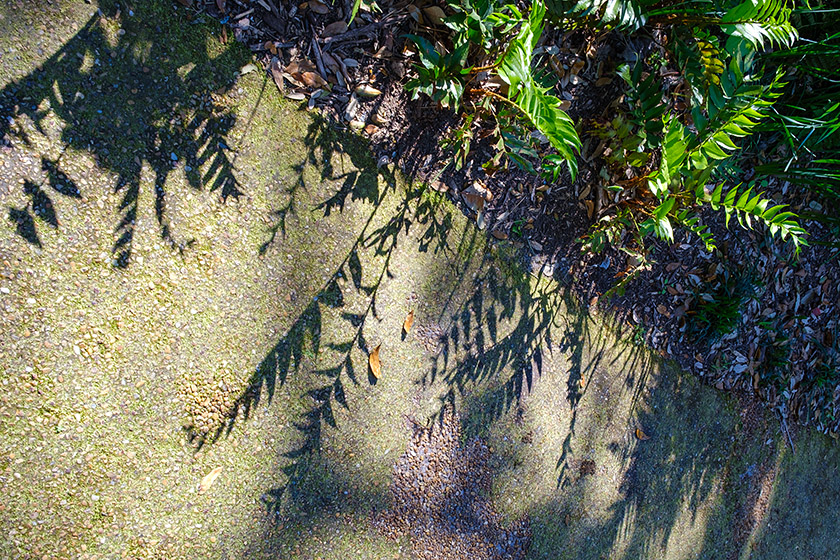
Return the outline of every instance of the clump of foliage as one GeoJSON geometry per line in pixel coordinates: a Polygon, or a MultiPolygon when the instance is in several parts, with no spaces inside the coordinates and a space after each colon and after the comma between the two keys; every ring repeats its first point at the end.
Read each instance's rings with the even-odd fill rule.
{"type": "MultiPolygon", "coordinates": [[[[462,0],[448,4],[453,14],[442,21],[451,31],[448,41],[451,48],[439,42],[434,44],[426,38],[415,35],[408,36],[417,48],[420,63],[415,66],[416,75],[405,86],[416,98],[423,93],[444,107],[469,111],[468,126],[472,126],[474,113],[494,123],[496,157],[485,166],[489,171],[500,165],[505,157],[519,166],[534,173],[541,171],[555,179],[559,176],[562,164],[566,162],[573,178],[577,169],[575,154],[580,150],[580,141],[573,122],[562,108],[560,99],[550,93],[551,85],[546,76],[534,70],[535,49],[544,29],[546,9],[541,0],[533,2],[527,17],[512,3],[501,5],[494,0],[462,0]],[[533,131],[538,132],[553,149],[543,154],[533,131]]],[[[457,163],[462,164],[469,151],[468,147],[459,154],[457,163]]]]}
{"type": "MultiPolygon", "coordinates": [[[[549,4],[549,15],[571,25],[585,25],[632,34],[668,27],[667,41],[660,50],[661,68],[678,68],[685,87],[679,100],[664,90],[659,68],[650,68],[641,55],[618,71],[627,83],[625,101],[613,119],[586,127],[588,134],[609,143],[607,161],[613,173],[602,173],[602,203],[595,213],[596,224],[585,239],[585,247],[599,252],[609,243],[626,247],[629,235],[641,256],[646,236],[673,242],[675,225],[697,233],[709,251],[716,248],[715,240],[698,213],[704,205],[725,213],[727,227],[733,215],[744,228],[764,223],[771,233],[792,240],[797,250],[807,241],[795,214],[766,195],[758,176],[745,183],[732,184],[730,172],[740,145],[773,115],[774,105],[786,87],[784,70],[768,71],[759,55],[768,49],[786,49],[798,39],[787,0],[733,0],[699,1],[653,0],[560,0],[549,4]]],[[[423,93],[441,105],[470,114],[458,135],[464,140],[456,148],[456,167],[464,164],[469,151],[472,123],[487,119],[493,122],[496,154],[484,167],[491,172],[506,159],[522,168],[557,181],[561,164],[566,163],[574,179],[581,143],[577,130],[552,90],[552,84],[538,45],[547,15],[543,0],[533,1],[526,17],[514,3],[501,4],[494,0],[450,0],[451,15],[443,19],[450,36],[433,44],[428,38],[410,35],[420,55],[415,75],[406,86],[417,97],[423,93]],[[540,139],[551,146],[550,154],[541,149],[540,139]]]]}
{"type": "Polygon", "coordinates": [[[811,192],[823,207],[807,216],[840,226],[840,159],[836,156],[840,143],[840,34],[836,24],[840,15],[840,8],[829,8],[827,3],[817,3],[810,9],[795,10],[793,17],[802,31],[801,41],[795,47],[762,54],[766,63],[783,69],[790,76],[789,85],[767,121],[760,126],[761,137],[770,148],[766,161],[754,167],[758,174],[774,176],[798,185],[811,192]]]}
{"type": "Polygon", "coordinates": [[[638,248],[644,248],[644,237],[652,236],[672,243],[674,226],[681,226],[699,236],[709,251],[716,249],[715,240],[697,211],[705,205],[725,213],[727,227],[733,215],[744,228],[763,222],[772,233],[792,240],[798,250],[805,243],[805,232],[798,224],[797,216],[765,195],[758,177],[747,183],[732,184],[726,172],[744,138],[753,134],[770,113],[785,86],[783,72],[766,72],[755,56],[764,46],[788,47],[798,35],[790,20],[790,11],[785,2],[774,0],[747,1],[742,3],[720,2],[711,11],[708,3],[581,0],[570,11],[601,19],[596,24],[626,30],[669,23],[671,40],[661,52],[671,67],[679,68],[687,91],[676,103],[665,97],[656,67],[646,72],[647,66],[640,56],[633,67],[626,65],[618,71],[626,83],[626,102],[612,121],[593,128],[595,137],[608,141],[615,176],[627,177],[609,184],[608,178],[601,187],[612,194],[584,243],[590,250],[601,251],[608,243],[621,244],[629,232],[638,248]]]}
{"type": "Polygon", "coordinates": [[[736,328],[741,316],[741,308],[745,300],[754,294],[748,279],[742,276],[734,275],[726,271],[723,277],[711,292],[696,293],[686,312],[687,319],[686,332],[695,339],[704,338],[715,339],[732,332],[736,328]]]}

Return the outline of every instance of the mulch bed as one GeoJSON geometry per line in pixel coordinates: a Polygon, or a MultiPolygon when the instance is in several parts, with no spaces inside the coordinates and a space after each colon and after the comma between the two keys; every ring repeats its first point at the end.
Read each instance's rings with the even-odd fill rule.
{"type": "Polygon", "coordinates": [[[391,488],[391,508],[377,517],[375,523],[383,533],[393,538],[408,536],[414,557],[426,560],[448,559],[453,560],[513,560],[525,558],[532,537],[527,520],[521,519],[508,526],[487,497],[491,490],[490,451],[484,442],[475,438],[461,446],[461,423],[458,414],[448,405],[429,428],[409,419],[413,434],[407,449],[395,464],[391,488]]]}
{"type": "MultiPolygon", "coordinates": [[[[795,257],[791,244],[769,237],[762,228],[747,231],[736,225],[725,228],[722,213],[703,212],[702,218],[715,235],[719,250],[709,254],[696,235],[676,231],[673,245],[651,242],[647,265],[640,267],[637,259],[611,246],[598,255],[581,251],[581,240],[608,202],[594,180],[607,164],[597,140],[585,140],[575,182],[567,175],[553,184],[516,169],[500,170],[488,176],[480,166],[493,154],[479,127],[469,160],[462,170],[451,169],[451,155],[440,148],[440,141],[460,125],[460,117],[421,98],[413,101],[401,86],[411,71],[412,59],[405,55],[405,34],[426,27],[411,15],[432,4],[378,1],[383,13],[361,12],[348,30],[342,23],[351,7],[347,1],[329,5],[316,0],[287,6],[278,0],[207,0],[192,7],[227,22],[224,34],[248,45],[285,95],[329,117],[334,126],[367,135],[379,165],[395,163],[411,177],[429,182],[432,188],[446,193],[492,237],[519,247],[532,268],[559,279],[586,304],[631,329],[636,338],[719,389],[747,391],[777,413],[786,432],[789,422],[812,426],[835,437],[840,425],[840,344],[837,340],[837,305],[840,298],[840,249],[821,244],[831,240],[831,232],[818,222],[802,220],[812,244],[795,257]],[[721,322],[708,300],[737,302],[728,312],[731,330],[714,334],[721,322]],[[476,193],[485,199],[479,207],[475,204],[476,193]]],[[[558,95],[570,101],[569,115],[577,122],[588,123],[610,117],[622,93],[620,79],[602,80],[604,73],[632,52],[653,48],[653,41],[629,40],[613,34],[593,35],[581,30],[568,33],[548,29],[542,43],[568,71],[560,81],[558,95]]],[[[766,192],[776,200],[798,201],[791,210],[800,214],[819,206],[807,192],[798,192],[796,186],[771,181],[766,192]]]]}

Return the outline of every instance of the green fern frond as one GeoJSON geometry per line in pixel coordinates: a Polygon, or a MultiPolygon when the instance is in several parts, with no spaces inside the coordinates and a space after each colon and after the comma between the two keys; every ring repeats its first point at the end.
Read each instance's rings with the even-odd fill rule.
{"type": "Polygon", "coordinates": [[[593,16],[603,25],[627,31],[633,31],[641,27],[647,22],[643,10],[643,3],[636,0],[579,0],[570,11],[580,17],[593,16]]]}
{"type": "Polygon", "coordinates": [[[753,193],[753,186],[741,191],[741,185],[734,186],[723,195],[723,185],[719,184],[711,194],[705,197],[714,211],[721,209],[726,213],[725,223],[727,228],[734,214],[743,228],[751,228],[753,219],[766,225],[772,235],[778,235],[784,240],[789,238],[794,242],[797,254],[802,246],[807,246],[806,232],[798,223],[796,214],[787,210],[788,205],[782,204],[775,204],[761,192],[753,193]]]}
{"type": "Polygon", "coordinates": [[[544,3],[540,0],[533,3],[527,22],[522,23],[520,31],[498,62],[498,74],[509,86],[508,96],[538,131],[545,135],[551,145],[568,164],[572,178],[576,177],[577,167],[575,153],[580,150],[581,142],[572,120],[561,108],[561,102],[557,97],[548,93],[549,89],[536,83],[531,67],[533,59],[533,53],[543,29],[543,22],[546,10],[544,3]]]}
{"type": "Polygon", "coordinates": [[[629,86],[625,98],[630,108],[630,113],[633,117],[632,122],[636,127],[644,130],[646,142],[649,147],[655,147],[659,145],[660,137],[664,127],[662,118],[669,106],[664,102],[660,82],[653,72],[643,79],[643,63],[638,61],[631,72],[627,64],[617,71],[629,86]]]}
{"type": "Polygon", "coordinates": [[[720,20],[720,27],[729,35],[743,39],[749,42],[754,46],[764,47],[766,41],[772,46],[791,46],[798,37],[798,33],[790,21],[791,10],[787,0],[745,0],[744,2],[732,8],[723,15],[720,20]]]}
{"type": "Polygon", "coordinates": [[[780,95],[785,84],[780,83],[780,74],[776,75],[770,83],[765,85],[751,79],[746,75],[744,58],[735,55],[728,70],[721,75],[720,88],[711,88],[707,99],[705,116],[697,107],[691,112],[698,132],[688,146],[692,165],[696,168],[707,168],[712,161],[719,161],[730,157],[737,148],[736,140],[749,135],[762,119],[766,117],[769,109],[780,95]]]}
{"type": "Polygon", "coordinates": [[[676,215],[675,220],[679,224],[698,236],[704,244],[706,251],[711,252],[717,248],[715,240],[707,225],[701,223],[699,217],[693,212],[683,207],[676,215]]]}

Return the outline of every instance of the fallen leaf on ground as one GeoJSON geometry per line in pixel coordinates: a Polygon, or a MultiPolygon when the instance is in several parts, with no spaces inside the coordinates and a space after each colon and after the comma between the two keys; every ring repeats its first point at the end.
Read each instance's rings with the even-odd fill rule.
{"type": "Polygon", "coordinates": [[[327,84],[326,80],[319,74],[313,71],[314,72],[303,72],[301,75],[301,79],[304,83],[306,85],[310,87],[322,87],[327,84]]]}
{"type": "Polygon", "coordinates": [[[378,96],[382,94],[380,90],[368,85],[359,85],[355,90],[355,92],[358,96],[363,97],[370,98],[378,96]]]}
{"type": "Polygon", "coordinates": [[[330,10],[328,6],[324,3],[319,0],[309,0],[308,5],[311,10],[315,13],[323,15],[327,14],[330,10]]]}
{"type": "Polygon", "coordinates": [[[596,88],[597,87],[602,87],[611,83],[613,78],[609,77],[603,77],[595,81],[596,88]]]}
{"type": "Polygon", "coordinates": [[[202,479],[198,489],[198,493],[202,493],[206,491],[211,487],[218,477],[222,471],[222,467],[217,467],[212,470],[202,479]]]}
{"type": "Polygon", "coordinates": [[[640,428],[635,429],[635,434],[638,439],[642,441],[650,440],[650,436],[646,435],[640,428]]]}
{"type": "Polygon", "coordinates": [[[465,191],[462,195],[462,197],[469,208],[474,212],[479,213],[483,210],[485,201],[484,197],[474,192],[465,191]]]}
{"type": "Polygon", "coordinates": [[[419,23],[422,23],[421,19],[422,19],[421,13],[419,8],[413,4],[409,4],[406,8],[406,10],[412,18],[419,23]]]}
{"type": "Polygon", "coordinates": [[[299,87],[310,87],[317,88],[325,86],[327,82],[317,71],[314,65],[308,61],[293,61],[285,68],[284,75],[291,82],[299,87]]]}
{"type": "Polygon", "coordinates": [[[404,322],[403,327],[404,332],[407,334],[410,330],[414,322],[414,315],[415,313],[413,309],[412,309],[407,316],[404,322]]]}
{"type": "Polygon", "coordinates": [[[381,364],[379,354],[381,343],[370,353],[369,358],[369,365],[372,373],[375,378],[379,379],[381,375],[381,364]]]}
{"type": "Polygon", "coordinates": [[[322,53],[322,57],[324,64],[329,70],[335,74],[341,73],[341,66],[339,62],[333,56],[328,53],[322,53]]]}
{"type": "Polygon", "coordinates": [[[508,234],[502,230],[493,230],[491,233],[495,238],[500,240],[504,240],[508,239],[508,234]]]}
{"type": "Polygon", "coordinates": [[[445,19],[445,13],[440,7],[436,6],[430,6],[423,9],[423,13],[430,22],[435,25],[441,25],[444,17],[445,19]]]}
{"type": "Polygon", "coordinates": [[[244,75],[254,71],[258,69],[256,65],[252,63],[249,63],[245,65],[240,69],[240,75],[244,75]]]}
{"type": "Polygon", "coordinates": [[[594,205],[593,201],[589,200],[585,200],[584,202],[586,209],[588,218],[590,219],[593,217],[594,211],[594,205]]]}
{"type": "Polygon", "coordinates": [[[273,78],[274,82],[281,94],[285,94],[285,87],[283,81],[283,72],[281,64],[278,57],[274,56],[271,60],[269,66],[269,70],[273,78]]]}
{"type": "Polygon", "coordinates": [[[591,191],[591,185],[586,185],[579,195],[578,198],[580,200],[586,199],[590,193],[591,191]]]}
{"type": "Polygon", "coordinates": [[[222,15],[226,13],[226,0],[216,0],[216,5],[222,15]]]}
{"type": "Polygon", "coordinates": [[[325,27],[322,33],[322,37],[329,37],[338,35],[342,34],[346,32],[348,28],[347,23],[343,21],[337,21],[330,24],[325,27]]]}
{"type": "Polygon", "coordinates": [[[438,192],[446,192],[449,190],[449,186],[445,182],[437,180],[429,184],[431,188],[438,192]]]}

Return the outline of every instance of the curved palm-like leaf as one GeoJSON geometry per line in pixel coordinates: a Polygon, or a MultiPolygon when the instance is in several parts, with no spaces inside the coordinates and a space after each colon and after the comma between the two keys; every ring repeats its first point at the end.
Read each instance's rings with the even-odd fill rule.
{"type": "Polygon", "coordinates": [[[577,171],[575,152],[579,151],[581,144],[578,134],[571,119],[561,108],[561,103],[558,98],[548,93],[548,88],[542,87],[536,83],[531,67],[533,59],[533,53],[543,29],[543,21],[546,10],[544,2],[538,0],[533,3],[528,19],[522,26],[518,35],[511,42],[507,50],[500,58],[497,73],[509,86],[508,96],[538,131],[545,135],[551,145],[567,163],[573,179],[577,171]]]}
{"type": "Polygon", "coordinates": [[[772,46],[791,46],[798,36],[797,31],[790,22],[791,9],[787,0],[747,0],[731,9],[720,18],[720,26],[728,35],[741,38],[755,45],[763,47],[766,41],[772,46]]]}

